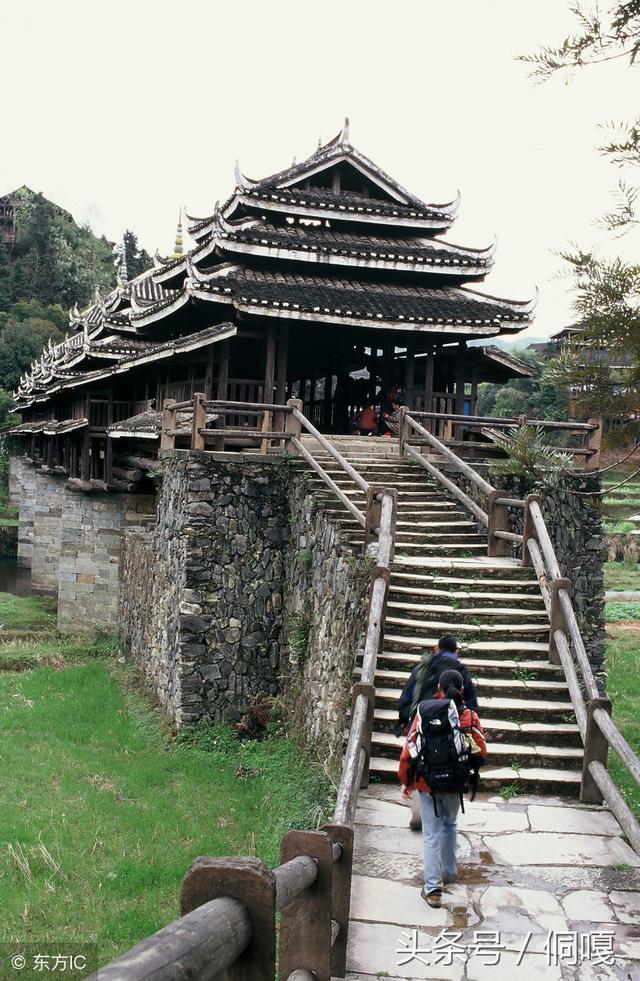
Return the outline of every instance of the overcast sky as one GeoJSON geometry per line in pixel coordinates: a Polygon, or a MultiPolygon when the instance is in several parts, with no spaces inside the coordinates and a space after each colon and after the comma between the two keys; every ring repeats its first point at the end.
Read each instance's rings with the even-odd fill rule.
{"type": "Polygon", "coordinates": [[[287,0],[190,0],[186,2],[111,0],[108,4],[71,0],[25,0],[0,8],[3,88],[0,194],[26,182],[114,241],[130,226],[149,251],[171,252],[179,204],[200,217],[231,192],[236,157],[246,174],[257,179],[306,156],[339,130],[345,114],[351,118],[351,142],[423,200],[439,203],[463,192],[459,217],[447,238],[457,244],[483,246],[498,238],[496,266],[481,290],[523,300],[540,287],[540,302],[532,335],[548,334],[571,320],[569,282],[556,276],[562,262],[552,253],[571,242],[630,258],[638,253],[639,236],[613,240],[593,222],[612,205],[611,191],[620,175],[595,149],[603,137],[598,123],[637,116],[640,74],[620,63],[582,70],[569,85],[558,79],[536,85],[514,56],[560,40],[574,28],[567,0],[321,0],[313,3],[287,0]]]}

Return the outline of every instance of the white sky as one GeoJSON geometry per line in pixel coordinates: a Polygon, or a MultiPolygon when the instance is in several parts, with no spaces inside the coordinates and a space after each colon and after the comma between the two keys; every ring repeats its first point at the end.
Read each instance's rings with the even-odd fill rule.
{"type": "Polygon", "coordinates": [[[244,0],[243,4],[219,0],[110,0],[109,4],[74,0],[23,0],[0,7],[0,39],[3,88],[0,194],[26,182],[114,241],[130,226],[149,251],[171,252],[179,204],[201,217],[232,192],[235,157],[249,177],[260,178],[306,156],[340,129],[345,114],[351,118],[351,142],[419,197],[437,203],[462,192],[461,214],[447,238],[461,245],[482,246],[499,237],[495,269],[480,289],[511,298],[529,298],[537,284],[541,293],[533,335],[549,334],[571,320],[569,282],[556,276],[562,262],[552,253],[572,242],[613,255],[637,256],[640,236],[614,240],[593,222],[613,205],[611,191],[621,174],[594,150],[604,137],[597,124],[637,116],[640,73],[618,63],[582,70],[568,86],[560,78],[536,85],[514,56],[560,40],[575,27],[566,0],[385,0],[244,0]]]}

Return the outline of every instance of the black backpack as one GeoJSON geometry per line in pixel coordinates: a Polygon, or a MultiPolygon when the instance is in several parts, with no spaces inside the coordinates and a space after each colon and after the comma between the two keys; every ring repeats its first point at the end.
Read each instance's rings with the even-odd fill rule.
{"type": "MultiPolygon", "coordinates": [[[[428,785],[434,804],[434,811],[437,816],[436,793],[458,793],[464,813],[463,793],[468,789],[472,767],[470,747],[465,732],[461,727],[457,706],[451,698],[424,699],[417,708],[418,719],[416,728],[414,754],[415,776],[424,780],[428,785]]],[[[475,794],[475,785],[472,798],[475,794]]]]}

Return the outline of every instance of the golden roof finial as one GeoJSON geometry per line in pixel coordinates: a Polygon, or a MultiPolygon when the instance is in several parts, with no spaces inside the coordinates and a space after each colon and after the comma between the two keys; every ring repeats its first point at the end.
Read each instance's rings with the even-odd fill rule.
{"type": "Polygon", "coordinates": [[[182,207],[180,206],[174,247],[173,258],[180,258],[184,253],[183,242],[182,219],[182,207]]]}

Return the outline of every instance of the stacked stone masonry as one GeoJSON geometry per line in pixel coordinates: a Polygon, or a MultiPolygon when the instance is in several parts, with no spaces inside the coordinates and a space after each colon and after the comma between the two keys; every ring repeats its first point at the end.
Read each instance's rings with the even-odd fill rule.
{"type": "Polygon", "coordinates": [[[142,516],[151,517],[155,510],[155,498],[145,495],[81,494],[66,490],[64,478],[40,472],[22,458],[12,458],[10,470],[13,492],[19,500],[18,565],[31,569],[33,591],[58,598],[58,628],[63,631],[88,632],[98,629],[115,630],[117,625],[120,556],[123,527],[140,524],[142,516]]]}
{"type": "Polygon", "coordinates": [[[203,719],[235,722],[258,693],[277,694],[299,733],[322,754],[337,762],[346,715],[347,698],[360,629],[363,623],[368,581],[368,563],[340,542],[340,532],[314,505],[303,470],[293,461],[236,454],[212,454],[166,451],[163,455],[163,481],[156,528],[151,532],[129,531],[124,538],[120,622],[133,656],[171,718],[179,725],[203,719]]]}

